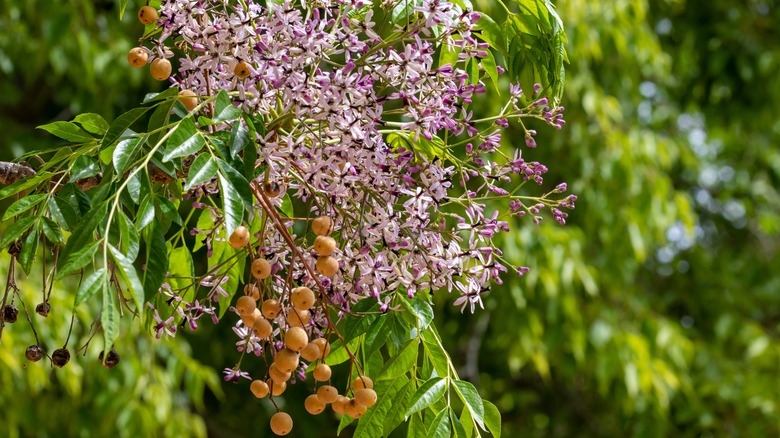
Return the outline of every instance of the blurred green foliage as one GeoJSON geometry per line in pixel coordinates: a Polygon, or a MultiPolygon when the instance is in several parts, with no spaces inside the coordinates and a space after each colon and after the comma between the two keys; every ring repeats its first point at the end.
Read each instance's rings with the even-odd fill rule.
{"type": "MultiPolygon", "coordinates": [[[[581,199],[564,229],[550,220],[538,226],[521,220],[503,245],[510,260],[533,268],[523,279],[510,277],[485,298],[486,310],[463,317],[445,294],[437,297],[440,331],[461,370],[502,412],[505,436],[777,436],[780,432],[780,368],[780,265],[777,261],[780,242],[780,125],[775,102],[780,101],[780,4],[774,0],[735,2],[723,0],[558,0],[556,4],[568,35],[565,104],[568,124],[561,133],[539,126],[538,148],[524,154],[548,165],[547,189],[564,180],[581,199]]],[[[203,407],[198,408],[200,394],[213,383],[218,371],[203,368],[231,366],[233,337],[226,323],[215,328],[205,323],[199,333],[167,344],[127,330],[118,348],[124,362],[112,371],[102,369],[93,350],[57,371],[23,361],[23,349],[34,341],[20,326],[7,327],[0,350],[3,385],[0,396],[3,435],[103,435],[118,429],[134,435],[192,435],[233,436],[266,432],[269,405],[252,400],[245,385],[219,384],[223,397],[206,390],[203,407]]],[[[118,2],[73,0],[40,7],[37,1],[0,1],[0,129],[3,133],[0,158],[10,158],[50,140],[33,131],[34,126],[89,110],[111,118],[159,87],[142,72],[125,67],[124,57],[140,30],[131,4],[122,23],[117,18],[118,2]]],[[[337,424],[330,414],[310,417],[298,406],[290,406],[299,436],[333,436],[337,424]]],[[[65,339],[72,300],[63,295],[48,320],[31,316],[46,339],[65,339]]],[[[491,0],[476,0],[474,5],[499,20],[503,10],[491,0]]],[[[306,389],[294,387],[285,394],[288,401],[304,400],[306,389]]],[[[508,131],[504,143],[520,146],[523,132],[508,131]]],[[[86,334],[78,331],[74,345],[84,343],[86,334]]],[[[488,111],[492,102],[481,102],[481,111],[488,111]]]]}

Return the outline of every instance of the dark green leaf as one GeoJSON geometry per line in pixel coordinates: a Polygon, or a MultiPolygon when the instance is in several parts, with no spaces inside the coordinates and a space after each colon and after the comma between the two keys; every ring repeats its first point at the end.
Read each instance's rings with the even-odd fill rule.
{"type": "Polygon", "coordinates": [[[131,110],[119,116],[110,126],[101,143],[101,149],[103,149],[113,145],[125,132],[128,128],[141,118],[149,109],[149,107],[139,107],[131,110]]]}
{"type": "Polygon", "coordinates": [[[121,244],[119,248],[121,251],[129,260],[134,261],[137,257],[140,248],[139,241],[139,237],[136,228],[128,216],[121,209],[118,213],[118,223],[121,239],[121,244]]]}
{"type": "Polygon", "coordinates": [[[74,305],[77,306],[88,300],[100,290],[102,286],[108,282],[107,275],[105,268],[100,268],[84,279],[77,292],[74,305]]]}
{"type": "MultiPolygon", "coordinates": [[[[99,247],[99,242],[95,241],[85,246],[82,246],[67,255],[61,263],[61,266],[58,270],[55,279],[61,279],[80,270],[92,262],[93,258],[99,247]]],[[[69,239],[68,245],[69,247],[71,242],[69,239]]]]}
{"type": "Polygon", "coordinates": [[[44,130],[57,137],[75,143],[86,143],[94,141],[95,138],[75,124],[70,122],[59,121],[48,124],[39,126],[36,128],[44,130]]]}
{"type": "Polygon", "coordinates": [[[388,436],[394,430],[403,422],[406,416],[405,414],[408,408],[411,398],[415,392],[414,380],[408,380],[398,392],[392,401],[392,405],[385,417],[385,420],[381,430],[384,436],[388,436]]]}
{"type": "Polygon", "coordinates": [[[65,200],[58,196],[51,199],[48,201],[49,211],[60,226],[64,229],[69,231],[74,229],[80,221],[74,208],[65,200]]]}
{"type": "Polygon", "coordinates": [[[183,119],[175,128],[174,126],[175,131],[168,140],[165,153],[161,161],[166,162],[174,158],[194,155],[202,149],[205,144],[205,139],[195,125],[191,118],[183,119]]]}
{"type": "Polygon", "coordinates": [[[19,261],[22,268],[26,275],[30,275],[30,270],[37,253],[39,241],[38,236],[38,231],[33,228],[24,240],[21,252],[19,257],[19,261]]]}
{"type": "Polygon", "coordinates": [[[94,176],[100,173],[100,167],[98,163],[85,155],[77,157],[73,164],[72,168],[71,181],[77,181],[94,176]]]}
{"type": "Polygon", "coordinates": [[[366,333],[364,343],[364,348],[367,354],[371,355],[374,352],[378,350],[385,342],[390,333],[385,327],[385,321],[390,317],[387,315],[381,315],[375,320],[366,333]]]}
{"type": "Polygon", "coordinates": [[[457,417],[452,409],[448,409],[449,413],[450,420],[452,427],[452,429],[456,432],[452,435],[458,438],[471,438],[471,434],[466,432],[464,426],[458,417],[457,417]]]}
{"type": "Polygon", "coordinates": [[[119,335],[120,326],[119,311],[117,303],[116,292],[110,288],[108,282],[104,280],[102,289],[103,303],[101,315],[101,323],[103,332],[105,348],[110,348],[119,335]]]}
{"type": "Polygon", "coordinates": [[[468,409],[473,419],[481,428],[485,429],[484,420],[484,415],[485,413],[482,399],[474,387],[470,382],[459,380],[454,380],[452,383],[456,391],[468,409]]]}
{"type": "Polygon", "coordinates": [[[146,135],[133,137],[122,140],[118,143],[113,151],[113,162],[115,170],[118,175],[122,175],[130,164],[134,162],[138,154],[141,150],[146,140],[146,135]]]}
{"type": "Polygon", "coordinates": [[[141,202],[136,216],[135,227],[140,231],[149,225],[154,220],[155,216],[155,210],[154,203],[152,200],[152,195],[147,195],[141,202]]]}
{"type": "Polygon", "coordinates": [[[253,195],[249,183],[240,172],[224,160],[218,160],[218,164],[222,173],[230,182],[240,198],[241,201],[247,210],[251,210],[253,206],[253,195]]]}
{"type": "Polygon", "coordinates": [[[5,221],[26,211],[36,206],[44,200],[48,196],[45,194],[37,194],[33,195],[29,195],[21,198],[12,204],[5,212],[0,221],[5,221]]]}
{"type": "Polygon", "coordinates": [[[242,112],[239,108],[235,107],[226,91],[222,90],[217,96],[215,103],[215,114],[213,120],[216,123],[220,123],[237,119],[241,116],[242,112]]]}
{"type": "Polygon", "coordinates": [[[193,296],[194,292],[192,288],[194,280],[194,266],[191,253],[186,247],[181,246],[169,251],[169,265],[170,276],[167,280],[174,292],[183,297],[193,296]]]}
{"type": "Polygon", "coordinates": [[[102,136],[106,133],[109,127],[108,123],[100,115],[92,113],[84,113],[76,116],[74,122],[80,124],[83,129],[90,133],[102,136]]]}
{"type": "Polygon", "coordinates": [[[377,377],[377,380],[392,379],[404,374],[409,371],[416,362],[418,353],[418,339],[411,339],[400,352],[389,360],[377,377]]]}
{"type": "Polygon", "coordinates": [[[136,270],[131,259],[124,255],[116,248],[110,245],[109,246],[110,252],[118,267],[121,275],[124,279],[127,285],[138,310],[140,311],[145,300],[143,286],[139,278],[136,270]]]}
{"type": "Polygon", "coordinates": [[[4,188],[0,189],[0,200],[1,200],[21,192],[31,187],[38,186],[43,181],[51,177],[52,173],[47,172],[43,173],[39,173],[36,175],[16,182],[4,188]]]}
{"type": "Polygon", "coordinates": [[[431,363],[434,369],[439,376],[443,376],[448,374],[449,362],[445,351],[441,347],[439,342],[437,342],[438,335],[433,330],[433,326],[422,332],[424,352],[427,358],[431,363]]]}
{"type": "Polygon", "coordinates": [[[242,224],[243,219],[244,207],[237,190],[229,180],[220,172],[218,175],[221,195],[223,202],[223,206],[224,224],[226,236],[230,236],[236,228],[242,224]]]}
{"type": "Polygon", "coordinates": [[[169,262],[168,257],[165,238],[157,226],[154,226],[147,229],[145,233],[146,249],[146,255],[145,268],[142,272],[144,293],[146,297],[151,297],[155,295],[162,284],[168,269],[169,262]]]}
{"type": "Polygon", "coordinates": [[[444,395],[448,383],[447,379],[440,377],[435,377],[427,381],[421,386],[417,390],[411,398],[407,409],[404,416],[409,416],[430,406],[438,400],[444,395]]]}
{"type": "Polygon", "coordinates": [[[167,198],[163,197],[155,197],[153,198],[156,210],[160,213],[161,218],[166,220],[171,221],[179,225],[183,226],[183,220],[179,214],[177,206],[171,201],[167,198]]]}
{"type": "Polygon", "coordinates": [[[241,151],[245,149],[248,145],[252,144],[252,139],[250,136],[250,131],[244,125],[241,120],[235,122],[231,131],[230,148],[231,158],[236,158],[241,151]]]}
{"type": "Polygon", "coordinates": [[[216,175],[218,168],[217,162],[209,155],[205,153],[198,156],[190,167],[184,190],[187,191],[193,187],[204,183],[208,181],[216,175]]]}
{"type": "Polygon", "coordinates": [[[0,248],[5,248],[13,242],[20,238],[28,229],[32,227],[36,217],[24,217],[11,225],[7,228],[0,242],[0,248]]]}
{"type": "Polygon", "coordinates": [[[53,220],[47,217],[43,217],[43,221],[41,225],[43,233],[51,243],[56,244],[60,244],[64,243],[64,237],[59,225],[53,220]]]}

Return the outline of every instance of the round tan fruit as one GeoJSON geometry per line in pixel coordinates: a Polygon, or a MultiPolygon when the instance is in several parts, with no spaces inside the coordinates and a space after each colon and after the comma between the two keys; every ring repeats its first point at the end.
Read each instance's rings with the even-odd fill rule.
{"type": "Polygon", "coordinates": [[[266,397],[269,393],[269,386],[264,381],[260,380],[255,380],[250,384],[250,389],[254,396],[258,398],[262,398],[266,397]]]}
{"type": "Polygon", "coordinates": [[[303,328],[299,327],[292,327],[285,332],[284,342],[286,347],[291,350],[297,352],[301,351],[308,343],[308,336],[306,332],[303,328]]]}
{"type": "Polygon", "coordinates": [[[365,388],[372,389],[374,385],[372,379],[366,376],[362,376],[355,379],[353,383],[353,387],[354,391],[358,391],[365,388]]]}
{"type": "Polygon", "coordinates": [[[252,284],[247,284],[244,288],[244,294],[251,297],[256,301],[260,299],[261,295],[259,288],[256,285],[252,284]]]}
{"type": "Polygon", "coordinates": [[[298,367],[299,363],[299,357],[298,353],[285,348],[276,353],[274,358],[274,362],[281,372],[292,372],[298,367]]]}
{"type": "Polygon", "coordinates": [[[315,252],[320,256],[328,256],[332,255],[336,247],[336,240],[329,236],[316,236],[313,247],[315,252]]]}
{"type": "Polygon", "coordinates": [[[312,230],[315,234],[320,235],[328,235],[332,232],[333,228],[333,222],[330,217],[324,216],[316,218],[312,222],[312,230]]]}
{"type": "Polygon", "coordinates": [[[324,410],[326,405],[320,400],[316,394],[312,394],[305,399],[305,408],[310,414],[315,415],[322,413],[324,410]]]}
{"type": "Polygon", "coordinates": [[[359,403],[355,399],[351,399],[348,403],[345,404],[345,410],[347,415],[351,417],[356,419],[361,417],[367,412],[367,408],[359,403]]]}
{"type": "Polygon", "coordinates": [[[315,367],[313,374],[316,381],[328,381],[331,377],[332,372],[329,366],[325,364],[320,364],[315,367]]]}
{"type": "Polygon", "coordinates": [[[333,402],[337,400],[338,396],[338,390],[334,387],[330,385],[325,385],[320,387],[317,392],[317,396],[322,403],[328,404],[333,402]]]}
{"type": "Polygon", "coordinates": [[[249,244],[250,240],[250,233],[248,229],[244,226],[238,226],[233,232],[230,236],[228,240],[231,247],[235,249],[239,249],[249,244]]]}
{"type": "Polygon", "coordinates": [[[316,270],[321,274],[327,277],[332,277],[338,271],[339,267],[338,261],[335,258],[328,256],[317,258],[316,266],[316,270]]]}
{"type": "Polygon", "coordinates": [[[285,390],[287,385],[286,382],[274,382],[274,380],[269,378],[266,382],[267,384],[270,388],[271,394],[274,396],[278,396],[284,393],[285,390]]]}
{"type": "Polygon", "coordinates": [[[270,322],[266,319],[261,316],[259,316],[254,322],[252,326],[255,336],[263,339],[267,338],[271,336],[273,332],[273,328],[270,322]]]}
{"type": "Polygon", "coordinates": [[[262,307],[262,315],[269,319],[274,319],[280,313],[282,309],[281,304],[276,300],[272,299],[268,299],[263,302],[262,307]]]}
{"type": "Polygon", "coordinates": [[[180,100],[187,110],[191,112],[197,107],[198,103],[198,99],[195,97],[193,97],[197,95],[191,90],[183,90],[178,93],[180,97],[180,100]]]}
{"type": "Polygon", "coordinates": [[[279,436],[284,436],[290,433],[293,427],[293,423],[292,419],[289,414],[282,412],[278,412],[272,416],[270,423],[271,428],[274,433],[279,436]]]}
{"type": "Polygon", "coordinates": [[[317,345],[313,343],[309,343],[305,348],[301,350],[300,354],[305,360],[309,362],[313,362],[317,360],[317,359],[321,357],[321,350],[317,345]]]}
{"type": "Polygon", "coordinates": [[[145,25],[150,25],[154,23],[158,20],[159,16],[157,10],[150,6],[144,6],[139,9],[138,16],[139,21],[145,25]]]}
{"type": "Polygon", "coordinates": [[[350,400],[346,396],[340,395],[336,398],[338,399],[331,404],[333,411],[339,414],[345,414],[346,412],[346,405],[349,401],[350,400]]]}
{"type": "Polygon", "coordinates": [[[307,287],[304,286],[293,289],[291,296],[291,300],[293,307],[297,310],[306,310],[310,309],[313,305],[315,300],[315,296],[313,292],[307,287]]]}
{"type": "Polygon", "coordinates": [[[276,363],[272,363],[268,370],[270,378],[276,383],[283,383],[288,381],[291,377],[291,372],[285,372],[281,371],[276,363]]]}
{"type": "Polygon", "coordinates": [[[262,315],[259,309],[255,309],[252,313],[247,315],[241,316],[242,321],[246,327],[253,327],[255,323],[258,319],[262,318],[262,315]]]}
{"type": "Polygon", "coordinates": [[[318,338],[312,341],[319,349],[320,351],[321,358],[326,358],[330,351],[330,345],[328,341],[324,338],[318,338]]]}
{"type": "Polygon", "coordinates": [[[310,318],[310,312],[307,310],[297,310],[292,308],[288,310],[287,317],[287,321],[290,326],[295,327],[302,327],[308,325],[310,318]]]}
{"type": "Polygon", "coordinates": [[[251,268],[251,272],[254,277],[258,279],[262,280],[269,277],[271,273],[271,265],[266,259],[260,258],[256,258],[252,263],[251,268]]]}
{"type": "Polygon", "coordinates": [[[373,389],[366,388],[355,391],[354,400],[363,406],[370,407],[374,406],[377,400],[377,394],[373,389]]]}
{"type": "Polygon", "coordinates": [[[163,81],[169,78],[172,71],[172,67],[171,62],[164,58],[155,58],[151,63],[150,71],[153,78],[159,81],[163,81]]]}
{"type": "Polygon", "coordinates": [[[237,301],[236,306],[235,305],[237,311],[241,316],[250,315],[256,310],[256,301],[252,297],[244,295],[240,297],[237,301]]]}
{"type": "Polygon", "coordinates": [[[251,71],[247,63],[243,61],[241,61],[235,66],[234,70],[234,74],[239,78],[243,79],[248,77],[251,75],[251,71]]]}
{"type": "Polygon", "coordinates": [[[143,47],[135,47],[129,51],[127,58],[128,62],[131,66],[135,68],[139,68],[143,67],[147,64],[149,55],[143,47]]]}

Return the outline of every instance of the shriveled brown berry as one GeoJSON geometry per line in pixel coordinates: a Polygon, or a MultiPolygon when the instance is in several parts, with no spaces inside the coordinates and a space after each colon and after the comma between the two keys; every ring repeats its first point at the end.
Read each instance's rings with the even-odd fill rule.
{"type": "Polygon", "coordinates": [[[320,256],[328,256],[332,255],[335,250],[336,246],[336,240],[329,236],[316,236],[313,247],[314,251],[320,256]]]}
{"type": "Polygon", "coordinates": [[[272,416],[270,423],[271,428],[274,433],[279,436],[284,436],[290,433],[293,427],[293,423],[292,419],[289,414],[282,412],[278,412],[272,416]]]}
{"type": "Polygon", "coordinates": [[[191,90],[183,90],[178,93],[180,97],[180,102],[184,105],[187,110],[191,112],[197,107],[198,103],[198,98],[193,97],[197,95],[191,90]]]}
{"type": "Polygon", "coordinates": [[[234,74],[239,78],[243,79],[248,77],[251,75],[251,71],[247,63],[243,61],[241,61],[235,66],[234,70],[234,74]]]}
{"type": "Polygon", "coordinates": [[[251,314],[247,315],[240,316],[243,323],[246,327],[254,327],[257,320],[262,318],[262,314],[259,309],[255,309],[251,314]]]}
{"type": "Polygon", "coordinates": [[[350,401],[345,404],[345,413],[349,416],[355,419],[360,418],[365,414],[367,410],[366,406],[359,404],[355,399],[351,399],[350,401]]]}
{"type": "Polygon", "coordinates": [[[271,336],[273,332],[273,328],[271,324],[268,320],[261,316],[254,321],[254,323],[252,326],[255,336],[263,339],[267,338],[271,336]]]}
{"type": "Polygon", "coordinates": [[[36,313],[40,315],[40,316],[47,317],[51,309],[51,305],[47,302],[43,302],[45,303],[40,303],[36,305],[36,313]]]}
{"type": "Polygon", "coordinates": [[[281,304],[277,300],[273,299],[268,299],[263,302],[262,307],[262,315],[269,319],[274,319],[281,312],[282,308],[281,304]]]}
{"type": "Polygon", "coordinates": [[[287,313],[287,321],[290,326],[295,327],[302,327],[308,325],[310,317],[310,312],[307,310],[298,310],[290,308],[287,313]]]}
{"type": "Polygon", "coordinates": [[[149,25],[154,23],[158,20],[159,16],[157,10],[150,6],[144,6],[139,9],[138,16],[139,21],[145,25],[149,25]]]}
{"type": "Polygon", "coordinates": [[[372,389],[374,385],[372,379],[366,376],[362,376],[356,378],[353,383],[353,390],[358,391],[365,388],[372,389]]]}
{"type": "Polygon", "coordinates": [[[284,342],[286,347],[291,350],[297,352],[301,351],[308,343],[308,336],[306,332],[303,328],[299,327],[292,327],[285,332],[284,342]]]}
{"type": "Polygon", "coordinates": [[[107,355],[104,361],[104,350],[99,355],[99,360],[102,365],[106,368],[110,369],[116,366],[120,362],[120,358],[117,352],[112,348],[107,355]]]}
{"type": "Polygon", "coordinates": [[[261,295],[260,289],[255,285],[253,284],[247,284],[244,288],[244,294],[251,297],[256,301],[260,299],[261,295]]]}
{"type": "Polygon", "coordinates": [[[299,363],[299,357],[298,353],[285,348],[276,353],[274,358],[274,362],[281,371],[286,372],[292,372],[298,367],[299,363]]]}
{"type": "Polygon", "coordinates": [[[142,68],[147,64],[149,55],[147,51],[142,47],[136,47],[131,49],[128,53],[127,58],[128,63],[131,67],[138,68],[142,68]]]}
{"type": "Polygon", "coordinates": [[[319,348],[321,355],[320,357],[324,358],[327,357],[330,351],[330,345],[328,341],[324,338],[318,338],[312,341],[312,343],[316,345],[319,348]]]}
{"type": "Polygon", "coordinates": [[[58,349],[54,351],[51,358],[53,365],[61,368],[65,366],[69,362],[70,358],[70,354],[68,350],[64,348],[58,349]]]}
{"type": "Polygon", "coordinates": [[[25,354],[26,359],[32,362],[38,362],[43,358],[44,354],[43,350],[37,345],[32,345],[27,348],[25,354]]]}
{"type": "Polygon", "coordinates": [[[3,321],[7,323],[15,323],[18,318],[18,309],[12,304],[7,304],[3,309],[3,321]]]}
{"type": "Polygon", "coordinates": [[[316,270],[321,274],[327,277],[333,277],[339,269],[339,265],[338,261],[334,258],[330,256],[326,256],[324,257],[318,257],[316,264],[316,270]]]}
{"type": "Polygon", "coordinates": [[[276,181],[266,181],[263,185],[263,191],[265,195],[271,198],[275,198],[283,194],[286,190],[286,186],[283,184],[276,181]]]}
{"type": "Polygon", "coordinates": [[[244,226],[238,226],[229,237],[228,241],[231,247],[235,249],[239,249],[246,246],[250,241],[250,233],[248,229],[244,226]]]}
{"type": "Polygon", "coordinates": [[[312,290],[304,286],[293,289],[291,296],[291,301],[295,309],[300,310],[306,310],[310,309],[313,305],[315,300],[315,295],[312,290]]]}
{"type": "Polygon", "coordinates": [[[355,391],[354,400],[364,406],[369,407],[374,406],[377,400],[377,394],[373,389],[366,388],[355,391]]]}
{"type": "Polygon", "coordinates": [[[268,370],[269,376],[274,382],[279,383],[287,382],[291,377],[291,373],[287,372],[281,371],[276,363],[272,363],[268,370]]]}
{"type": "Polygon", "coordinates": [[[267,396],[270,392],[269,387],[267,383],[261,380],[255,380],[250,384],[250,389],[253,394],[256,398],[263,398],[267,396]]]}
{"type": "Polygon", "coordinates": [[[333,411],[339,414],[346,414],[346,405],[350,400],[347,396],[339,395],[336,401],[331,404],[333,411]]]}
{"type": "Polygon", "coordinates": [[[312,230],[315,234],[320,235],[328,235],[332,232],[333,228],[333,222],[331,218],[326,216],[322,216],[317,218],[312,221],[312,230]]]}
{"type": "Polygon", "coordinates": [[[313,415],[317,415],[323,412],[326,406],[319,398],[316,394],[312,394],[305,399],[305,408],[309,413],[313,415]]]}
{"type": "Polygon", "coordinates": [[[251,315],[257,307],[256,302],[252,297],[244,295],[239,298],[236,303],[236,309],[240,316],[251,315]]]}
{"type": "Polygon", "coordinates": [[[278,396],[284,393],[285,389],[286,391],[287,383],[285,382],[276,382],[269,378],[266,382],[270,389],[272,396],[278,396]]]}
{"type": "Polygon", "coordinates": [[[331,369],[327,364],[320,364],[315,367],[313,374],[316,381],[328,381],[331,377],[332,374],[331,369]]]}
{"type": "Polygon", "coordinates": [[[254,277],[260,280],[262,280],[269,277],[271,273],[271,265],[266,259],[260,258],[256,258],[252,263],[251,268],[251,272],[254,277]]]}
{"type": "Polygon", "coordinates": [[[155,79],[159,81],[164,81],[170,77],[172,71],[172,67],[171,62],[164,58],[155,58],[151,63],[150,70],[151,76],[155,79]]]}
{"type": "Polygon", "coordinates": [[[333,386],[329,385],[325,385],[318,388],[317,395],[320,401],[326,404],[329,404],[337,400],[338,396],[338,390],[333,386]]]}

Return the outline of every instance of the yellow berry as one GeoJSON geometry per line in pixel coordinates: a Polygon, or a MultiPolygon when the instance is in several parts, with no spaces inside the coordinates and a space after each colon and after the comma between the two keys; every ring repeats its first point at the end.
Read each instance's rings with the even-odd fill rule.
{"type": "Polygon", "coordinates": [[[261,280],[269,277],[271,273],[271,265],[266,259],[260,258],[256,258],[252,263],[251,268],[251,272],[254,277],[261,280]]]}
{"type": "Polygon", "coordinates": [[[336,240],[329,236],[316,236],[313,247],[314,251],[320,256],[328,256],[332,255],[336,247],[336,240]]]}
{"type": "Polygon", "coordinates": [[[262,398],[266,397],[269,393],[269,386],[264,381],[260,380],[255,380],[250,384],[250,389],[254,396],[258,398],[262,398]]]}
{"type": "Polygon", "coordinates": [[[328,404],[333,402],[337,400],[338,396],[338,390],[334,387],[330,385],[325,385],[320,387],[317,392],[317,396],[322,403],[328,404]]]}
{"type": "Polygon", "coordinates": [[[251,314],[240,316],[242,321],[246,327],[253,327],[255,323],[258,319],[262,318],[262,315],[259,309],[255,309],[251,314]]]}
{"type": "Polygon", "coordinates": [[[320,235],[328,235],[332,232],[333,228],[333,222],[330,217],[324,216],[316,218],[312,222],[312,230],[315,234],[320,235]]]}
{"type": "Polygon", "coordinates": [[[363,416],[367,410],[367,408],[359,403],[354,399],[353,399],[345,404],[345,410],[347,415],[355,419],[359,418],[363,416]]]}
{"type": "Polygon", "coordinates": [[[308,325],[310,317],[310,312],[307,310],[297,310],[292,308],[288,310],[287,317],[287,321],[290,326],[295,327],[302,327],[308,325]]]}
{"type": "Polygon", "coordinates": [[[367,407],[373,407],[377,400],[377,394],[373,389],[365,388],[355,391],[354,401],[355,400],[360,404],[367,407]]]}
{"type": "Polygon", "coordinates": [[[234,73],[237,77],[242,79],[250,76],[251,72],[247,63],[243,61],[241,61],[235,66],[234,71],[234,73]]]}
{"type": "Polygon", "coordinates": [[[278,412],[272,416],[270,423],[271,428],[274,433],[280,436],[284,436],[290,433],[293,427],[293,423],[292,419],[289,414],[282,412],[278,412]]]}
{"type": "Polygon", "coordinates": [[[138,16],[139,21],[145,25],[149,25],[154,23],[158,20],[159,16],[157,10],[150,6],[144,6],[139,9],[138,16]]]}
{"type": "Polygon", "coordinates": [[[334,257],[327,256],[317,258],[316,266],[316,270],[321,274],[327,277],[332,277],[338,271],[339,267],[339,263],[334,257]]]}
{"type": "Polygon", "coordinates": [[[276,383],[283,383],[287,381],[291,378],[291,373],[287,372],[281,371],[276,363],[272,363],[268,370],[270,378],[276,383]]]}
{"type": "Polygon", "coordinates": [[[316,345],[319,348],[321,356],[319,357],[323,358],[327,356],[329,354],[330,350],[330,345],[328,341],[324,338],[318,338],[312,341],[312,343],[316,345]]]}
{"type": "Polygon", "coordinates": [[[269,319],[273,319],[280,313],[282,308],[280,303],[276,300],[272,299],[268,299],[263,302],[262,307],[262,315],[269,319]]]}
{"type": "Polygon", "coordinates": [[[272,396],[278,396],[284,393],[286,389],[287,383],[285,382],[276,382],[272,379],[269,378],[266,382],[270,389],[272,396]]]}
{"type": "Polygon", "coordinates": [[[235,249],[239,249],[249,244],[250,240],[250,234],[248,229],[244,226],[239,226],[230,236],[228,240],[231,247],[235,249]]]}
{"type": "Polygon", "coordinates": [[[354,380],[353,385],[353,390],[358,391],[365,388],[372,389],[374,385],[372,379],[366,376],[361,376],[363,377],[358,377],[354,380]]]}
{"type": "Polygon", "coordinates": [[[149,55],[143,47],[135,47],[128,52],[127,59],[131,67],[138,68],[144,67],[147,64],[149,55]]]}
{"type": "Polygon", "coordinates": [[[333,411],[339,414],[345,414],[346,412],[346,405],[349,401],[349,398],[346,397],[342,395],[339,395],[336,401],[335,401],[331,404],[333,411]]]}
{"type": "Polygon", "coordinates": [[[163,81],[169,78],[172,71],[172,67],[171,62],[164,58],[155,58],[151,63],[150,71],[153,78],[159,81],[163,81]]]}
{"type": "Polygon", "coordinates": [[[299,327],[290,327],[285,334],[284,341],[287,348],[293,351],[298,352],[302,350],[308,343],[308,336],[306,332],[303,328],[299,327]]]}
{"type": "Polygon", "coordinates": [[[293,289],[291,296],[291,301],[295,309],[300,310],[306,310],[310,309],[313,305],[315,300],[315,296],[313,292],[308,287],[303,286],[293,289]]]}
{"type": "Polygon", "coordinates": [[[266,319],[261,316],[256,318],[252,326],[251,326],[256,337],[263,339],[267,338],[271,336],[273,332],[273,328],[270,322],[266,319]]]}
{"type": "Polygon", "coordinates": [[[321,401],[319,399],[317,395],[313,394],[305,398],[305,408],[310,414],[315,415],[319,414],[324,411],[326,405],[321,401]]]}
{"type": "Polygon", "coordinates": [[[298,367],[299,363],[299,357],[298,353],[289,349],[285,348],[276,353],[274,358],[274,362],[281,372],[292,372],[298,367]]]}
{"type": "Polygon", "coordinates": [[[191,90],[183,90],[179,92],[180,100],[187,110],[191,112],[196,108],[198,104],[198,99],[193,96],[197,95],[191,90]]]}
{"type": "Polygon", "coordinates": [[[309,362],[313,362],[317,360],[317,359],[321,357],[321,352],[319,348],[316,344],[310,343],[301,350],[300,354],[305,360],[309,362]]]}
{"type": "Polygon", "coordinates": [[[236,309],[240,316],[251,315],[257,307],[256,306],[256,301],[252,297],[244,295],[240,297],[237,301],[236,305],[236,309]]]}
{"type": "Polygon", "coordinates": [[[329,366],[325,364],[320,364],[315,367],[313,374],[316,381],[328,381],[331,377],[332,372],[329,366]]]}
{"type": "Polygon", "coordinates": [[[261,294],[259,289],[256,285],[252,284],[247,284],[244,288],[244,294],[251,297],[256,301],[260,299],[261,294]]]}

